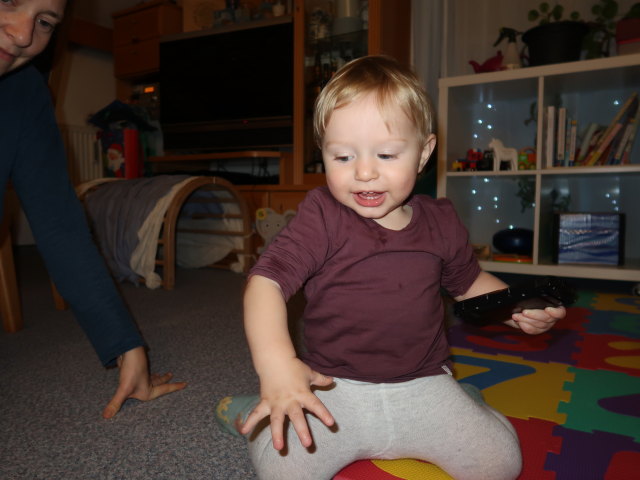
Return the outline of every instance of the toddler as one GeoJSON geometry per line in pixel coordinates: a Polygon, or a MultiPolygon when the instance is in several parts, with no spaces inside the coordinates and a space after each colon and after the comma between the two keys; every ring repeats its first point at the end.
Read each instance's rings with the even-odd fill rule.
{"type": "MultiPolygon", "coordinates": [[[[427,163],[436,145],[430,104],[415,74],[388,57],[368,56],[350,62],[334,75],[317,100],[314,118],[315,135],[323,156],[327,185],[310,191],[299,207],[297,215],[266,250],[250,273],[244,298],[245,330],[261,388],[259,397],[227,397],[217,406],[218,419],[227,430],[247,436],[251,460],[260,479],[330,479],[348,464],[359,459],[413,458],[433,462],[457,479],[516,479],[522,466],[517,433],[506,418],[483,402],[479,395],[469,395],[453,377],[445,328],[441,287],[457,301],[507,287],[501,280],[481,270],[468,242],[468,235],[449,200],[411,194],[417,178],[427,163]],[[298,356],[288,332],[286,301],[303,286],[307,302],[304,314],[305,351],[298,356]]],[[[529,334],[543,333],[567,313],[563,307],[523,311],[504,322],[529,334]]]]}

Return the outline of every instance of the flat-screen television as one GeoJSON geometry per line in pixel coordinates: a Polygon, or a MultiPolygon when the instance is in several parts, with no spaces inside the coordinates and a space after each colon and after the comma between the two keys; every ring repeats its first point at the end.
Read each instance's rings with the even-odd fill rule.
{"type": "Polygon", "coordinates": [[[160,120],[163,131],[165,151],[208,151],[259,148],[283,147],[292,145],[293,87],[293,25],[290,16],[274,21],[249,22],[207,31],[176,35],[163,39],[160,44],[160,120]]]}

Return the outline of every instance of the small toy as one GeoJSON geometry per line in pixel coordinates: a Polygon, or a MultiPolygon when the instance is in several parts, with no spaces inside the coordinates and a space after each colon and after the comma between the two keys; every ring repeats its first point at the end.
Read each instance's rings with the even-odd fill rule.
{"type": "Polygon", "coordinates": [[[479,149],[469,149],[466,155],[466,159],[471,162],[480,162],[483,158],[483,154],[481,150],[479,149]]]}
{"type": "Polygon", "coordinates": [[[530,170],[535,169],[536,165],[536,150],[532,147],[525,147],[527,148],[521,149],[518,155],[518,170],[530,170]]]}
{"type": "Polygon", "coordinates": [[[474,171],[479,170],[484,157],[483,152],[479,149],[469,149],[466,153],[466,158],[461,158],[453,162],[451,167],[453,171],[474,171]]]}
{"type": "Polygon", "coordinates": [[[498,50],[496,55],[488,59],[482,64],[478,64],[476,61],[470,60],[469,63],[473,68],[475,73],[491,72],[501,70],[503,62],[503,56],[500,50],[498,50]]]}
{"type": "Polygon", "coordinates": [[[469,158],[461,160],[462,161],[464,165],[464,170],[467,171],[476,171],[477,169],[477,160],[473,159],[467,159],[469,158]]]}
{"type": "Polygon", "coordinates": [[[110,145],[107,151],[105,160],[107,169],[110,174],[118,178],[124,177],[125,159],[123,155],[123,145],[115,143],[110,145]]]}
{"type": "Polygon", "coordinates": [[[494,151],[494,159],[493,170],[498,172],[501,168],[501,163],[505,161],[509,162],[510,170],[517,170],[518,166],[518,153],[515,148],[505,147],[502,141],[498,139],[492,139],[489,144],[489,148],[494,151]]]}
{"type": "Polygon", "coordinates": [[[492,150],[485,150],[483,153],[482,159],[479,165],[479,170],[485,171],[489,171],[493,170],[494,154],[492,150]]]}
{"type": "Polygon", "coordinates": [[[474,254],[478,260],[489,260],[491,257],[491,250],[489,245],[485,244],[472,244],[472,248],[474,252],[474,254]]]}
{"type": "Polygon", "coordinates": [[[296,210],[288,210],[281,214],[270,208],[266,207],[267,208],[259,208],[256,212],[256,229],[258,233],[264,241],[264,246],[257,249],[258,254],[262,253],[269,244],[296,214],[296,210]]]}

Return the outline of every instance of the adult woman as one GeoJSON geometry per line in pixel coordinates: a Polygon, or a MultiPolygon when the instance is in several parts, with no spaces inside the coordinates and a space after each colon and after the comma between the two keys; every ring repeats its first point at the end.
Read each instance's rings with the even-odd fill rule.
{"type": "Polygon", "coordinates": [[[121,369],[118,389],[102,413],[105,418],[113,417],[127,398],[150,400],[185,387],[186,383],[169,383],[172,374],[150,375],[143,340],[115,287],[91,237],[82,208],[68,179],[65,154],[55,119],[49,92],[41,74],[29,62],[45,49],[57,25],[62,21],[67,0],[0,0],[0,212],[6,186],[9,180],[19,197],[50,275],[63,297],[69,302],[79,322],[105,367],[117,364],[121,369]]]}

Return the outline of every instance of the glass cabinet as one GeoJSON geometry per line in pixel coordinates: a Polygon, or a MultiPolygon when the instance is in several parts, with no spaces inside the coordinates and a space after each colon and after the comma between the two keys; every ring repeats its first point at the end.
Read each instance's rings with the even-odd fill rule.
{"type": "Polygon", "coordinates": [[[322,161],[313,137],[312,116],[315,99],[335,71],[348,61],[369,54],[388,54],[409,65],[410,45],[410,22],[411,0],[294,0],[295,45],[294,58],[294,158],[293,184],[313,184],[322,182],[322,161]]]}

